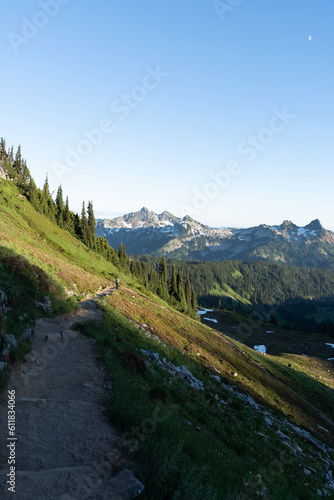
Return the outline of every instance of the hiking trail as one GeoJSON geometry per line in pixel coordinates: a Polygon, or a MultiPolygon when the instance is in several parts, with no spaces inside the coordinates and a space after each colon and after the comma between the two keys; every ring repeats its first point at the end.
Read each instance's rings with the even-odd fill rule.
{"type": "Polygon", "coordinates": [[[0,434],[1,438],[0,457],[0,495],[1,499],[30,500],[39,499],[82,500],[97,499],[131,500],[141,493],[143,486],[127,467],[131,467],[131,463],[122,457],[120,438],[116,430],[109,424],[104,416],[101,401],[106,392],[112,390],[111,380],[106,368],[99,360],[93,341],[72,329],[73,324],[93,319],[99,322],[103,317],[103,312],[97,308],[95,301],[111,294],[114,289],[110,287],[88,296],[80,302],[81,307],[79,311],[49,319],[37,319],[32,337],[32,351],[26,357],[26,361],[13,368],[7,390],[2,395],[0,403],[0,434]],[[8,435],[8,393],[15,389],[15,440],[8,435]],[[7,444],[15,443],[15,493],[8,490],[10,449],[7,444]]]}

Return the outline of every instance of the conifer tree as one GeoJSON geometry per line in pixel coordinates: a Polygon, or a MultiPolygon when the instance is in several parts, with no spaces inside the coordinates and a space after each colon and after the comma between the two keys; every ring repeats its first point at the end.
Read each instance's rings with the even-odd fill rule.
{"type": "Polygon", "coordinates": [[[74,233],[78,238],[82,239],[82,232],[81,221],[79,216],[77,213],[75,214],[74,215],[73,225],[74,229],[74,233]]]}
{"type": "Polygon", "coordinates": [[[21,177],[22,171],[22,166],[23,168],[22,162],[21,147],[19,144],[18,148],[15,158],[14,164],[13,166],[16,173],[16,177],[19,178],[21,177]]]}
{"type": "Polygon", "coordinates": [[[162,257],[159,266],[159,273],[160,281],[162,286],[166,286],[167,282],[167,268],[166,261],[165,257],[162,257]]]}
{"type": "Polygon", "coordinates": [[[0,160],[4,161],[7,158],[6,145],[5,139],[1,137],[0,150],[0,160]]]}
{"type": "Polygon", "coordinates": [[[89,234],[88,223],[86,215],[85,203],[83,200],[83,203],[81,215],[81,229],[83,243],[84,242],[87,246],[89,238],[88,237],[89,234]]]}
{"type": "Polygon", "coordinates": [[[192,293],[190,281],[189,276],[187,276],[185,280],[185,288],[184,286],[185,299],[188,307],[190,308],[191,306],[191,299],[192,293]]]}
{"type": "Polygon", "coordinates": [[[74,230],[73,229],[73,226],[71,214],[69,208],[69,203],[68,196],[66,196],[66,200],[64,209],[63,214],[64,228],[70,231],[74,230]]]}
{"type": "Polygon", "coordinates": [[[172,267],[171,277],[169,287],[169,293],[170,297],[172,297],[176,299],[178,299],[178,295],[177,282],[175,266],[174,264],[172,267]]]}
{"type": "Polygon", "coordinates": [[[39,208],[39,202],[37,193],[38,193],[36,184],[35,183],[33,178],[31,176],[27,187],[26,194],[29,201],[36,209],[39,208]]]}
{"type": "Polygon", "coordinates": [[[27,163],[25,159],[23,160],[22,161],[22,168],[21,175],[19,179],[19,183],[21,187],[22,188],[26,188],[31,178],[30,172],[27,166],[27,163]]]}
{"type": "Polygon", "coordinates": [[[8,154],[9,160],[12,165],[14,163],[14,159],[13,146],[9,149],[8,154]]]}
{"type": "Polygon", "coordinates": [[[47,214],[48,214],[48,205],[50,194],[49,190],[48,175],[47,175],[44,183],[40,198],[40,206],[42,213],[47,214]]]}
{"type": "Polygon", "coordinates": [[[159,266],[158,275],[159,277],[157,285],[157,293],[162,299],[167,300],[169,295],[168,293],[167,282],[167,268],[166,261],[165,257],[162,257],[159,266]]]}
{"type": "Polygon", "coordinates": [[[60,184],[57,191],[56,200],[56,216],[57,222],[60,227],[64,227],[64,207],[63,194],[62,187],[60,184]]]}
{"type": "Polygon", "coordinates": [[[193,288],[192,289],[191,302],[191,306],[194,311],[196,310],[198,306],[197,301],[197,297],[195,292],[193,288]]]}
{"type": "Polygon", "coordinates": [[[88,230],[89,246],[94,249],[96,248],[96,223],[93,208],[93,204],[90,200],[90,202],[88,202],[88,207],[87,211],[88,215],[88,230]]]}
{"type": "Polygon", "coordinates": [[[125,245],[122,243],[121,242],[119,249],[118,254],[120,266],[123,268],[127,267],[128,263],[128,258],[127,258],[125,245]]]}
{"type": "Polygon", "coordinates": [[[184,307],[185,303],[184,286],[183,283],[183,279],[182,270],[180,269],[178,269],[176,280],[177,282],[177,296],[178,300],[183,307],[184,307]]]}

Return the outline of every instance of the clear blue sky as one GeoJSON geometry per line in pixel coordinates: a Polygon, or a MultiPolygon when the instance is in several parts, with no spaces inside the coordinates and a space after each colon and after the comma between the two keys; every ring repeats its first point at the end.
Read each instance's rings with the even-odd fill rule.
{"type": "Polygon", "coordinates": [[[48,171],[51,188],[56,189],[60,181],[74,211],[81,211],[82,200],[93,200],[96,216],[114,216],[147,207],[159,213],[167,209],[178,216],[189,215],[211,226],[250,226],[262,223],[278,224],[287,218],[302,226],[318,217],[327,229],[334,230],[333,166],[334,90],[334,1],[288,0],[240,0],[227,10],[230,0],[218,2],[197,0],[135,1],[95,0],[18,0],[1,6],[1,77],[0,135],[16,148],[19,143],[37,184],[41,187],[48,171]],[[103,131],[88,138],[84,134],[102,125],[103,131]],[[75,160],[67,153],[77,150],[81,153],[75,160]]]}

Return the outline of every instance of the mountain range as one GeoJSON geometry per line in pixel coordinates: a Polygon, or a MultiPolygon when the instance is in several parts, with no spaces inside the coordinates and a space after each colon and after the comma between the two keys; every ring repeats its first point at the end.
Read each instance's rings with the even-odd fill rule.
{"type": "Polygon", "coordinates": [[[140,210],[112,219],[97,219],[96,235],[107,239],[111,246],[118,248],[121,243],[125,244],[127,252],[135,256],[146,254],[191,260],[218,261],[225,259],[250,261],[259,260],[306,267],[315,267],[334,268],[334,233],[325,229],[317,218],[304,227],[296,226],[293,222],[285,220],[281,225],[273,226],[262,224],[258,226],[247,228],[212,228],[194,220],[188,216],[181,218],[175,216],[167,211],[157,214],[145,207],[140,210]]]}

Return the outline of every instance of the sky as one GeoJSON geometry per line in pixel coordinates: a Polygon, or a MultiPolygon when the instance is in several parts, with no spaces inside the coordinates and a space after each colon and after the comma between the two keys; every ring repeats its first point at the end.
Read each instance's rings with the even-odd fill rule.
{"type": "Polygon", "coordinates": [[[37,185],[41,188],[47,175],[53,192],[60,183],[73,211],[80,212],[83,200],[92,200],[96,217],[113,217],[147,207],[157,213],[167,210],[178,216],[188,215],[212,227],[246,227],[261,224],[279,224],[286,219],[302,226],[319,217],[324,227],[334,231],[333,164],[334,100],[333,32],[334,6],[333,0],[302,0],[271,2],[264,0],[167,0],[124,1],[108,0],[17,0],[3,3],[1,10],[0,44],[1,78],[0,134],[15,151],[19,144],[37,185]]]}

